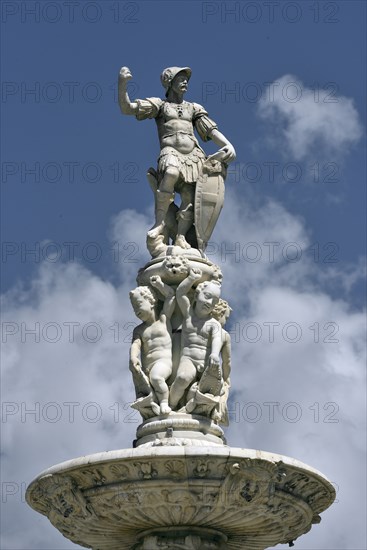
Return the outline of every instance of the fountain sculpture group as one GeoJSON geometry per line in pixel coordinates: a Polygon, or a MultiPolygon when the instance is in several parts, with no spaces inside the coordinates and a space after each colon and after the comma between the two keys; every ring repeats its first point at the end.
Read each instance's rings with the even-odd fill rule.
{"type": "Polygon", "coordinates": [[[134,330],[130,351],[129,365],[137,395],[131,407],[138,410],[144,420],[138,428],[134,448],[100,453],[68,461],[51,468],[37,477],[28,488],[27,501],[34,509],[45,515],[62,534],[75,543],[94,550],[262,550],[280,543],[292,545],[294,540],[311,529],[312,524],[321,522],[320,513],[331,505],[335,497],[333,486],[322,474],[294,459],[266,452],[228,447],[220,425],[228,425],[227,401],[230,387],[231,355],[230,336],[224,327],[232,309],[221,296],[222,269],[205,258],[205,250],[223,205],[226,167],[235,157],[234,148],[201,105],[183,100],[192,73],[189,67],[171,67],[164,70],[161,79],[167,97],[130,101],[126,86],[132,75],[126,66],[119,73],[119,102],[122,113],[135,116],[139,120],[154,118],[158,129],[160,152],[157,169],[150,168],[147,175],[155,200],[155,223],[147,234],[147,247],[153,259],[138,272],[137,287],[130,292],[131,306],[140,322],[134,330]],[[220,147],[219,152],[207,157],[193,131],[204,141],[211,139],[220,147]],[[180,205],[174,202],[180,195],[180,205]]]}

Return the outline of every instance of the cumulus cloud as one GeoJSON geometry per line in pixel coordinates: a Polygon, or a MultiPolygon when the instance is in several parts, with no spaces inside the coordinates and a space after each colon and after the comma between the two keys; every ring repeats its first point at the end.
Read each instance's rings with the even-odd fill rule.
{"type": "Polygon", "coordinates": [[[365,498],[355,499],[360,492],[360,482],[365,487],[365,445],[360,436],[365,430],[365,314],[363,307],[354,310],[348,302],[348,293],[353,285],[364,278],[365,270],[362,260],[355,265],[331,264],[329,270],[323,270],[308,248],[311,242],[304,222],[273,201],[269,201],[256,208],[250,202],[239,204],[232,195],[227,197],[225,220],[219,226],[215,235],[217,243],[223,243],[214,259],[222,265],[225,276],[224,288],[227,299],[234,305],[231,328],[233,355],[232,394],[231,401],[232,421],[227,435],[231,445],[262,449],[292,456],[319,469],[335,484],[338,502],[324,515],[322,526],[313,528],[310,534],[296,541],[299,549],[363,549],[366,545],[364,530],[365,498]],[[341,289],[338,299],[333,299],[327,291],[333,283],[341,289]],[[354,526],[345,536],[345,517],[354,526]],[[237,255],[227,252],[235,250],[233,235],[238,236],[237,255]]]}
{"type": "MultiPolygon", "coordinates": [[[[345,293],[334,299],[329,295],[320,267],[306,251],[310,241],[304,222],[273,200],[257,204],[250,196],[240,205],[228,188],[226,205],[208,251],[211,260],[220,264],[224,274],[223,294],[234,308],[229,326],[233,344],[233,391],[230,403],[232,422],[226,434],[231,446],[263,449],[294,457],[319,469],[336,485],[339,500],[323,517],[322,523],[296,543],[299,549],[365,549],[363,496],[365,448],[360,437],[364,415],[364,311],[350,307],[345,293]]],[[[7,341],[3,348],[3,380],[6,420],[3,424],[3,479],[8,483],[3,506],[7,530],[2,533],[2,546],[10,550],[76,548],[43,519],[24,504],[24,487],[44,468],[70,458],[103,450],[130,447],[139,419],[127,409],[134,396],[127,363],[130,334],[135,321],[128,298],[128,290],[134,286],[137,270],[147,258],[145,251],[145,233],[151,217],[125,210],[112,221],[111,238],[122,246],[133,242],[134,254],[119,263],[119,284],[112,285],[76,263],[44,263],[30,288],[16,287],[4,296],[4,317],[7,341]]],[[[348,288],[362,276],[358,265],[344,273],[342,265],[334,269],[332,278],[348,280],[348,288]]]]}
{"type": "Polygon", "coordinates": [[[322,150],[342,156],[362,137],[362,127],[359,116],[352,99],[336,94],[333,87],[318,90],[309,88],[294,75],[284,75],[271,84],[258,105],[258,114],[265,121],[270,123],[271,127],[268,139],[274,147],[284,152],[291,153],[296,160],[302,160],[310,154],[322,150]]]}
{"type": "Polygon", "coordinates": [[[126,295],[128,288],[115,289],[78,265],[66,265],[44,264],[30,290],[21,292],[22,302],[18,302],[13,295],[6,297],[4,307],[3,338],[8,341],[3,346],[3,460],[3,517],[9,528],[3,535],[3,548],[67,548],[72,546],[47,527],[43,534],[39,533],[39,521],[30,515],[24,502],[24,488],[39,470],[74,456],[92,453],[98,450],[130,445],[134,434],[129,425],[122,424],[128,408],[123,406],[132,399],[133,391],[127,367],[128,346],[125,342],[127,331],[123,329],[131,319],[126,295]],[[24,536],[19,537],[18,522],[21,516],[24,536]],[[118,410],[116,403],[121,403],[118,410]]]}

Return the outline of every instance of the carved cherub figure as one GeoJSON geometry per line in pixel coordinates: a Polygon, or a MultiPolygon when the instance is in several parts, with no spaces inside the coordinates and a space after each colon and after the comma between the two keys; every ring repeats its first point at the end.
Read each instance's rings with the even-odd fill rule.
{"type": "Polygon", "coordinates": [[[166,382],[172,372],[172,333],[170,320],[175,306],[175,297],[174,290],[164,283],[159,276],[151,276],[150,281],[151,285],[159,291],[165,298],[163,308],[158,316],[157,311],[157,298],[148,286],[141,286],[130,292],[130,298],[135,314],[143,322],[134,329],[132,342],[130,350],[130,366],[138,398],[149,395],[152,389],[154,390],[159,406],[152,401],[151,406],[155,414],[168,414],[171,410],[168,404],[169,389],[166,382]]]}
{"type": "Polygon", "coordinates": [[[213,310],[212,315],[221,324],[222,330],[221,338],[222,342],[221,352],[223,384],[221,396],[218,409],[215,414],[214,419],[225,425],[229,425],[227,402],[229,394],[230,384],[231,360],[231,338],[229,333],[223,328],[228,319],[232,310],[227,301],[220,299],[219,301],[213,310]]]}
{"type": "Polygon", "coordinates": [[[221,348],[220,352],[221,360],[221,367],[219,368],[207,365],[200,380],[192,385],[188,392],[188,401],[186,405],[186,411],[189,413],[196,411],[199,415],[203,413],[210,416],[214,420],[228,426],[228,414],[227,403],[230,385],[231,355],[231,341],[229,333],[223,329],[224,325],[230,314],[231,310],[228,303],[224,299],[219,299],[212,312],[212,317],[218,321],[222,327],[221,332],[221,348]]]}
{"type": "Polygon", "coordinates": [[[220,370],[220,360],[219,356],[222,345],[221,330],[220,323],[211,316],[212,311],[219,300],[221,288],[217,281],[208,281],[201,283],[197,286],[192,305],[187,295],[194,283],[202,277],[201,269],[191,268],[188,277],[181,282],[176,291],[176,299],[183,315],[182,332],[181,356],[176,377],[170,389],[170,406],[175,409],[189,385],[199,379],[207,365],[220,370]]]}

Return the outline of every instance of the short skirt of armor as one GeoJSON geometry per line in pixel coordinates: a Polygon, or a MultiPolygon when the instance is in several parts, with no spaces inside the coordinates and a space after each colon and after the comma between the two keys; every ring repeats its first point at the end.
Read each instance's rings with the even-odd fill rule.
{"type": "Polygon", "coordinates": [[[162,149],[158,161],[158,172],[161,177],[168,166],[179,168],[180,177],[184,182],[194,184],[197,180],[203,164],[206,158],[205,154],[200,148],[196,147],[190,153],[186,154],[181,153],[172,147],[168,146],[162,149]]]}

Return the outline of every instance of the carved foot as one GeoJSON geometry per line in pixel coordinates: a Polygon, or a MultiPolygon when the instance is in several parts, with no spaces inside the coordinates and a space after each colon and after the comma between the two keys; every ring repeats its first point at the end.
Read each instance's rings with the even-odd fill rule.
{"type": "Polygon", "coordinates": [[[154,239],[163,234],[165,226],[165,222],[164,221],[159,224],[159,225],[154,226],[147,232],[148,237],[154,239]]]}
{"type": "Polygon", "coordinates": [[[163,415],[168,414],[170,413],[172,409],[171,408],[168,404],[167,402],[162,402],[160,406],[160,413],[163,415]]]}
{"type": "Polygon", "coordinates": [[[182,247],[180,248],[186,249],[190,249],[191,247],[189,243],[188,243],[183,235],[178,235],[176,238],[175,242],[175,246],[182,247]]]}
{"type": "Polygon", "coordinates": [[[166,243],[167,240],[165,234],[158,235],[156,238],[151,238],[148,232],[147,237],[147,246],[148,250],[153,258],[157,257],[161,255],[165,255],[166,252],[168,247],[166,243]]]}

